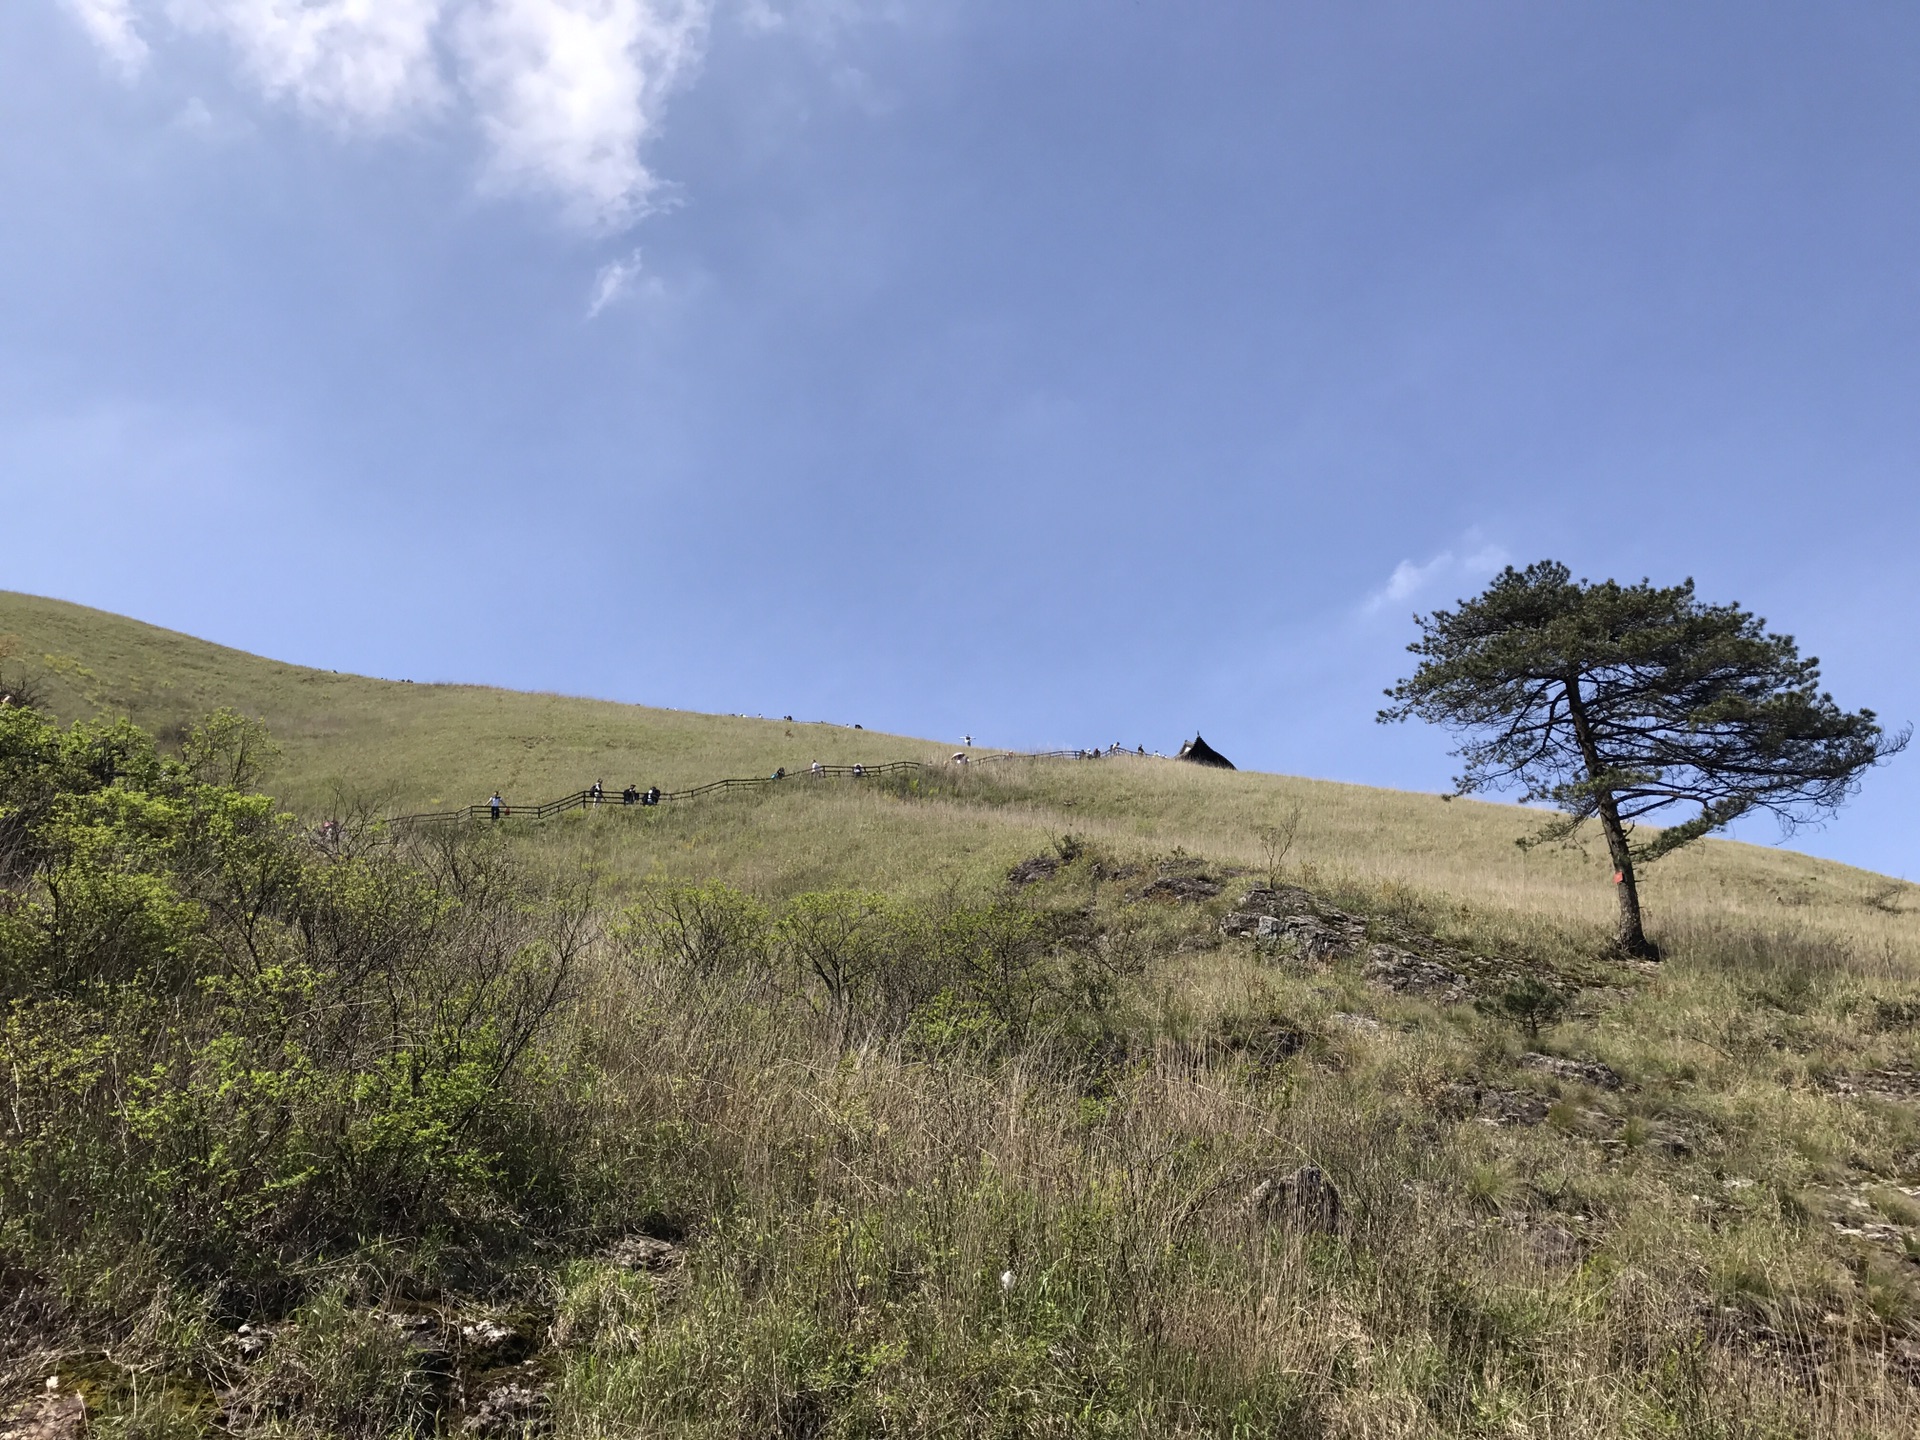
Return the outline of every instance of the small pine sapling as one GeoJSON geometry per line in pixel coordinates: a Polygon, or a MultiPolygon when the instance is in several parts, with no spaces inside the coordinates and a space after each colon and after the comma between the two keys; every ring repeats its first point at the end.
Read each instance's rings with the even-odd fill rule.
{"type": "Polygon", "coordinates": [[[1565,1012],[1565,1000],[1559,991],[1534,975],[1528,974],[1511,983],[1495,996],[1481,1001],[1476,1006],[1481,1012],[1518,1025],[1530,1040],[1537,1042],[1542,1029],[1557,1022],[1565,1012]]]}

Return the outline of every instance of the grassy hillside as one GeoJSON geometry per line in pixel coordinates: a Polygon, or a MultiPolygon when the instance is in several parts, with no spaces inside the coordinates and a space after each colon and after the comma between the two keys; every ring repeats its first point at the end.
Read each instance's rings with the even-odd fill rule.
{"type": "MultiPolygon", "coordinates": [[[[1458,912],[1461,923],[1600,930],[1611,917],[1610,871],[1601,850],[1521,852],[1512,842],[1536,823],[1518,807],[1284,777],[1121,758],[1095,763],[1010,764],[944,780],[933,795],[909,803],[845,786],[702,802],[683,810],[576,817],[554,826],[543,846],[594,860],[616,885],[647,874],[723,877],[775,896],[842,881],[921,891],[996,872],[1072,830],[1132,856],[1180,849],[1230,865],[1263,866],[1268,848],[1260,833],[1300,813],[1290,860],[1338,883],[1395,887],[1458,912]]],[[[724,776],[906,757],[941,763],[953,745],[822,724],[752,720],[461,685],[419,685],[302,669],[63,602],[0,592],[0,634],[18,637],[17,661],[61,718],[125,714],[164,739],[221,704],[264,720],[285,754],[266,782],[282,802],[313,818],[359,803],[389,813],[474,804],[498,788],[510,803],[543,800],[593,783],[682,786],[724,776]]],[[[1843,865],[1769,847],[1712,840],[1651,869],[1643,887],[1652,929],[1670,936],[1731,924],[1819,937],[1872,964],[1888,953],[1920,958],[1920,892],[1843,865]]]]}
{"type": "Polygon", "coordinates": [[[122,713],[164,738],[218,705],[235,705],[267,723],[286,756],[274,777],[281,799],[306,813],[324,810],[337,788],[404,809],[446,807],[482,800],[496,787],[515,800],[543,799],[602,779],[615,788],[627,782],[671,788],[726,774],[761,772],[781,763],[846,762],[925,745],[831,725],[789,725],[462,685],[415,685],[286,665],[120,617],[56,601],[0,591],[0,633],[17,636],[24,665],[54,713],[67,718],[122,713]]]}
{"type": "Polygon", "coordinates": [[[0,595],[0,629],[57,715],[127,714],[166,737],[219,704],[265,719],[286,751],[267,785],[308,818],[349,815],[338,845],[138,754],[113,781],[32,717],[1,715],[0,782],[44,819],[0,851],[0,1421],[51,1374],[86,1397],[100,1434],[714,1436],[1904,1437],[1920,1432],[1920,902],[1910,886],[1782,850],[1711,841],[1655,866],[1644,890],[1665,963],[1624,962],[1605,947],[1612,896],[1598,855],[1515,848],[1533,817],[1513,807],[1135,759],[940,765],[950,747],[865,732],[312,673],[56,602],[0,595]],[[679,784],[814,760],[929,759],[915,784],[799,782],[752,795],[388,842],[351,812],[550,796],[592,781],[679,784]]]}

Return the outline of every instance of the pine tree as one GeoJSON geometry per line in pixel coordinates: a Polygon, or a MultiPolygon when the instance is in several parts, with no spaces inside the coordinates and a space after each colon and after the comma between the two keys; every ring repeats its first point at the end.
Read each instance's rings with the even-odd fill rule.
{"type": "Polygon", "coordinates": [[[1550,561],[1505,571],[1479,596],[1415,620],[1422,636],[1407,648],[1421,660],[1414,674],[1385,693],[1393,703],[1377,716],[1384,723],[1415,717],[1445,726],[1460,738],[1456,795],[1518,787],[1524,802],[1551,801],[1563,814],[1521,844],[1571,838],[1588,821],[1598,822],[1613,863],[1619,903],[1618,944],[1630,955],[1657,957],[1643,927],[1635,869],[1754,812],[1774,814],[1787,832],[1837,809],[1857,788],[1863,772],[1904,748],[1911,731],[1886,734],[1871,711],[1844,712],[1819,687],[1818,660],[1799,656],[1793,637],[1768,633],[1764,621],[1736,606],[1701,603],[1690,580],[1673,587],[1573,581],[1566,566],[1550,561]],[[1672,806],[1694,814],[1641,842],[1635,826],[1672,806]]]}

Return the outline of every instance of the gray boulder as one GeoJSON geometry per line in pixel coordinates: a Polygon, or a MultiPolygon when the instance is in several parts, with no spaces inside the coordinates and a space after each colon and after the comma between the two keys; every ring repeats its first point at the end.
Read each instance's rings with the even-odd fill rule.
{"type": "Polygon", "coordinates": [[[1467,998],[1469,985],[1466,977],[1440,964],[1409,951],[1386,945],[1374,945],[1369,951],[1365,972],[1368,979],[1398,993],[1409,994],[1449,1004],[1461,1003],[1467,998]]]}
{"type": "Polygon", "coordinates": [[[1611,1091],[1621,1090],[1625,1084],[1622,1076],[1602,1062],[1577,1060],[1531,1052],[1522,1056],[1520,1065],[1550,1075],[1562,1080],[1576,1082],[1611,1091]]]}
{"type": "Polygon", "coordinates": [[[468,1418],[468,1431],[477,1435],[491,1437],[520,1437],[541,1433],[546,1429],[550,1399],[545,1389],[516,1379],[494,1386],[480,1398],[468,1418]]]}
{"type": "Polygon", "coordinates": [[[605,1253],[605,1259],[628,1270],[659,1272],[670,1270],[678,1266],[682,1258],[679,1248],[670,1242],[646,1235],[638,1234],[626,1237],[614,1243],[605,1253]]]}
{"type": "Polygon", "coordinates": [[[83,1440],[90,1430],[86,1403],[80,1392],[60,1390],[57,1380],[50,1382],[44,1394],[9,1411],[0,1411],[0,1436],[10,1440],[83,1440]]]}
{"type": "Polygon", "coordinates": [[[1308,1163],[1286,1176],[1263,1179],[1249,1194],[1247,1202],[1249,1211],[1258,1219],[1316,1233],[1337,1234],[1344,1227],[1345,1215],[1343,1201],[1337,1188],[1318,1166],[1308,1163]]]}
{"type": "Polygon", "coordinates": [[[1547,1120],[1549,1105],[1544,1098],[1527,1091],[1508,1090],[1467,1083],[1456,1083],[1446,1086],[1440,1097],[1440,1107],[1443,1112],[1457,1118],[1472,1118],[1486,1124],[1504,1127],[1537,1125],[1547,1120]]]}

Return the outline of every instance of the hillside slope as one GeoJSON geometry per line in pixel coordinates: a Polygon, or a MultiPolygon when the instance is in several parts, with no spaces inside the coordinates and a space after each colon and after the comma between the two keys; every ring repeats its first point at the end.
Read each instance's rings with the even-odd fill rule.
{"type": "MultiPolygon", "coordinates": [[[[1072,831],[1136,856],[1182,850],[1233,866],[1265,867],[1273,829],[1300,815],[1288,861],[1335,883],[1399,889],[1421,902],[1521,935],[1541,925],[1601,933],[1613,906],[1606,864],[1599,851],[1520,851],[1512,842],[1536,823],[1522,808],[1266,774],[1214,771],[1162,761],[1119,758],[1097,762],[1015,762],[951,776],[912,802],[846,785],[702,802],[671,812],[580,815],[549,827],[546,844],[592,858],[615,882],[651,873],[725,877],[776,896],[832,882],[921,891],[990,875],[1072,831]]],[[[0,628],[51,711],[64,719],[124,713],[165,739],[220,704],[262,718],[285,751],[267,786],[296,812],[315,817],[354,803],[391,813],[475,803],[497,788],[512,802],[536,802],[592,783],[682,786],[724,776],[906,757],[942,763],[951,745],[831,725],[746,719],[484,687],[385,681],[289,665],[66,602],[0,591],[0,628]]],[[[1870,873],[1782,849],[1711,840],[1653,868],[1644,891],[1653,928],[1671,938],[1700,926],[1740,925],[1807,934],[1861,953],[1920,956],[1920,896],[1870,873]]]]}
{"type": "Polygon", "coordinates": [[[1427,1436],[1906,1437],[1920,1432],[1920,925],[1911,888],[1785,851],[1713,842],[1655,867],[1648,892],[1663,965],[1608,952],[1608,878],[1597,856],[1514,847],[1535,817],[1517,808],[1123,757],[952,765],[927,741],[487,690],[320,675],[51,601],[0,596],[0,627],[53,711],[126,713],[164,733],[223,703],[265,718],[287,749],[269,785],[311,818],[358,803],[341,839],[282,824],[261,798],[198,783],[136,744],[118,770],[31,711],[2,711],[6,817],[29,816],[0,910],[0,1420],[94,1409],[100,1435],[944,1436],[1427,1436]],[[611,805],[442,844],[450,832],[357,823],[367,813],[471,798],[797,768],[814,758],[930,761],[914,781],[805,781],[654,809],[611,805]]]}

